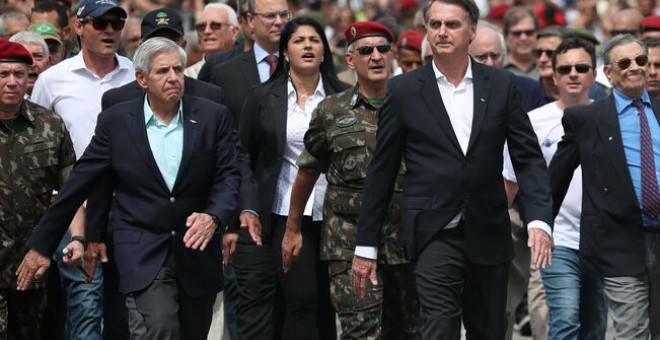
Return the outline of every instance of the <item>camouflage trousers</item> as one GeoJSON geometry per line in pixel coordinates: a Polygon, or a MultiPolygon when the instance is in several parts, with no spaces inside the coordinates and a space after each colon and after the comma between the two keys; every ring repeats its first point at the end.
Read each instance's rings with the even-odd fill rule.
{"type": "Polygon", "coordinates": [[[42,318],[46,305],[46,289],[32,289],[20,292],[15,290],[7,289],[0,289],[0,340],[36,340],[40,339],[40,327],[42,318]]]}
{"type": "Polygon", "coordinates": [[[378,264],[378,286],[373,286],[369,280],[365,299],[359,299],[355,296],[351,281],[351,261],[329,261],[331,301],[339,317],[342,330],[340,339],[416,339],[416,322],[419,311],[419,304],[416,291],[414,272],[409,264],[390,265],[378,264]]]}

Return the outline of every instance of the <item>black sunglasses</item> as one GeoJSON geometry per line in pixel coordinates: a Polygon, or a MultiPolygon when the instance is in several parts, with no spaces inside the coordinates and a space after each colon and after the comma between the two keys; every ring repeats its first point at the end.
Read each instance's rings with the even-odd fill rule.
{"type": "Polygon", "coordinates": [[[209,26],[214,31],[222,29],[223,25],[231,26],[229,25],[230,24],[212,21],[210,22],[201,22],[197,24],[194,25],[194,27],[198,32],[202,32],[205,31],[206,27],[209,26]]]}
{"type": "Polygon", "coordinates": [[[634,36],[637,35],[638,31],[633,29],[628,29],[630,30],[611,30],[610,33],[611,37],[617,36],[618,35],[629,34],[634,36]]]}
{"type": "Polygon", "coordinates": [[[386,53],[391,51],[391,45],[389,44],[380,44],[378,45],[372,46],[368,45],[357,47],[356,49],[358,53],[359,54],[363,56],[371,55],[375,47],[377,49],[379,53],[386,53]]]}
{"type": "Polygon", "coordinates": [[[120,31],[124,28],[125,24],[125,19],[115,19],[93,18],[84,18],[79,21],[83,24],[88,23],[92,23],[93,28],[97,30],[105,30],[109,24],[114,31],[120,31]]]}
{"type": "Polygon", "coordinates": [[[509,32],[511,35],[517,38],[518,38],[523,34],[525,34],[527,36],[533,36],[536,32],[536,30],[532,29],[530,30],[512,31],[509,32]]]}
{"type": "Polygon", "coordinates": [[[634,58],[635,59],[625,58],[620,59],[617,61],[613,63],[616,64],[620,70],[624,70],[630,67],[632,63],[633,60],[634,60],[637,65],[641,67],[645,66],[648,62],[648,56],[646,55],[638,55],[638,56],[634,58]]]}
{"type": "Polygon", "coordinates": [[[533,55],[537,58],[539,58],[545,53],[548,58],[552,58],[553,54],[554,54],[554,50],[542,49],[533,49],[532,51],[533,55]]]}
{"type": "Polygon", "coordinates": [[[591,68],[591,66],[586,64],[577,64],[575,65],[565,65],[557,66],[556,68],[556,72],[561,75],[565,75],[570,73],[574,67],[577,72],[581,74],[587,73],[591,68]]]}

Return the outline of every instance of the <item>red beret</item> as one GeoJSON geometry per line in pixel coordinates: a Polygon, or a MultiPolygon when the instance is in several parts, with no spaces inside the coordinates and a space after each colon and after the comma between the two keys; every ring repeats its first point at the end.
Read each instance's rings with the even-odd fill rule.
{"type": "Polygon", "coordinates": [[[346,43],[347,47],[351,44],[356,40],[367,37],[374,36],[382,36],[388,39],[389,43],[390,42],[394,41],[393,34],[390,29],[383,25],[379,23],[375,22],[356,22],[349,25],[345,31],[346,43]]]}
{"type": "Polygon", "coordinates": [[[424,38],[424,34],[418,31],[414,30],[407,30],[400,35],[396,45],[400,48],[404,48],[411,49],[421,52],[422,42],[424,38]]]}
{"type": "Polygon", "coordinates": [[[417,10],[419,5],[417,1],[418,0],[400,0],[399,8],[400,12],[404,12],[410,10],[417,10]]]}
{"type": "Polygon", "coordinates": [[[0,39],[0,62],[20,62],[25,63],[28,65],[32,65],[33,61],[32,57],[28,50],[20,44],[8,41],[9,40],[0,39]]]}
{"type": "Polygon", "coordinates": [[[511,5],[504,3],[499,5],[498,5],[491,8],[487,16],[487,18],[497,20],[499,20],[503,18],[505,14],[511,6],[511,5]]]}
{"type": "Polygon", "coordinates": [[[642,19],[640,22],[643,31],[649,31],[660,30],[660,15],[656,15],[652,16],[648,16],[642,19]]]}

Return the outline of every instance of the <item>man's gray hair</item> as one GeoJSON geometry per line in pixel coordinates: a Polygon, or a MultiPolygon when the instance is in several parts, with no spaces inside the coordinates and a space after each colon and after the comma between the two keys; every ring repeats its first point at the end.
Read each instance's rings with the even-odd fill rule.
{"type": "Polygon", "coordinates": [[[39,45],[43,48],[46,59],[49,55],[49,50],[47,44],[43,38],[40,34],[33,31],[21,31],[16,33],[10,37],[9,41],[17,43],[26,44],[34,44],[39,45]]]}
{"type": "Polygon", "coordinates": [[[479,20],[477,26],[478,27],[486,28],[491,30],[494,31],[497,35],[501,45],[502,51],[502,52],[505,56],[507,53],[507,47],[506,45],[504,36],[500,28],[493,24],[485,20],[479,20]]]}
{"type": "Polygon", "coordinates": [[[170,39],[159,37],[154,37],[148,39],[139,46],[134,55],[133,62],[135,70],[140,72],[145,75],[149,73],[152,65],[153,58],[157,55],[168,52],[175,51],[179,54],[181,62],[184,68],[187,63],[187,56],[185,51],[178,45],[170,39]]]}
{"type": "Polygon", "coordinates": [[[611,56],[612,51],[616,46],[629,44],[630,43],[635,43],[642,47],[644,55],[648,53],[647,46],[639,39],[636,38],[629,34],[621,34],[623,35],[618,35],[612,38],[607,44],[604,49],[603,54],[603,60],[605,65],[609,65],[612,63],[611,56]]]}
{"type": "Polygon", "coordinates": [[[4,36],[5,34],[6,26],[4,21],[6,21],[4,19],[9,17],[12,18],[20,20],[25,20],[28,24],[28,26],[30,22],[28,17],[23,13],[18,11],[10,11],[3,13],[0,17],[0,37],[4,36]]]}
{"type": "Polygon", "coordinates": [[[220,9],[225,11],[227,15],[227,20],[228,24],[235,27],[238,26],[238,23],[236,11],[230,6],[226,4],[222,3],[208,3],[203,9],[200,16],[207,12],[210,9],[220,9]]]}

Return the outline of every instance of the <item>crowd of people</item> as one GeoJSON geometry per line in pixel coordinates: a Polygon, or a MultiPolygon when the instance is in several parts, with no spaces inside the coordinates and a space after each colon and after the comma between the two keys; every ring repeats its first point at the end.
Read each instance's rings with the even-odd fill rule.
{"type": "Polygon", "coordinates": [[[198,0],[7,0],[0,9],[0,339],[461,339],[510,339],[527,321],[533,339],[605,339],[609,317],[614,339],[660,340],[660,114],[660,7],[652,0],[559,0],[555,1],[419,0],[232,0],[213,2],[198,0]]]}

